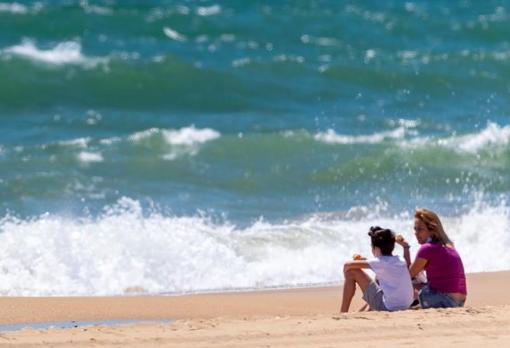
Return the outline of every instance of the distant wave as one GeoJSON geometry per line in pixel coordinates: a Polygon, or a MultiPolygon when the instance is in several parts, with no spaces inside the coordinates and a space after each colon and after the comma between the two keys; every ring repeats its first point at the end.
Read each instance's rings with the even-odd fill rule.
{"type": "Polygon", "coordinates": [[[376,144],[384,141],[390,139],[403,139],[406,135],[407,131],[405,127],[399,127],[394,130],[376,133],[369,135],[347,135],[337,134],[334,130],[330,129],[325,132],[321,132],[315,135],[314,137],[317,141],[321,141],[326,143],[335,144],[376,144]]]}
{"type": "Polygon", "coordinates": [[[86,1],[80,1],[80,5],[87,14],[106,15],[112,15],[114,11],[110,8],[96,5],[92,5],[88,3],[90,2],[86,1]]]}
{"type": "Polygon", "coordinates": [[[212,5],[210,6],[202,6],[197,8],[196,10],[196,14],[200,16],[211,16],[216,15],[221,13],[222,9],[220,5],[212,5]]]}
{"type": "Polygon", "coordinates": [[[14,14],[25,14],[29,12],[29,11],[28,7],[22,4],[15,2],[13,3],[0,3],[0,12],[6,12],[14,14]]]}
{"type": "MultiPolygon", "coordinates": [[[[289,287],[342,282],[341,265],[355,252],[370,256],[370,246],[365,232],[369,226],[376,224],[389,227],[403,234],[410,242],[414,254],[418,246],[413,235],[411,215],[403,211],[400,216],[388,217],[381,213],[368,213],[377,209],[373,207],[359,207],[351,212],[326,217],[318,215],[279,224],[259,221],[242,229],[228,222],[213,222],[206,217],[194,216],[183,217],[167,216],[154,212],[144,212],[139,202],[128,198],[122,198],[113,206],[105,207],[105,214],[96,218],[73,218],[49,214],[25,220],[7,216],[0,220],[0,294],[5,295],[28,296],[53,295],[121,295],[135,288],[142,293],[176,293],[276,287],[289,287]]],[[[480,200],[471,210],[443,219],[445,227],[460,253],[468,272],[505,270],[510,266],[510,236],[507,232],[510,228],[510,209],[504,202],[499,205],[486,205],[480,200]]]]}
{"type": "Polygon", "coordinates": [[[95,162],[102,162],[103,160],[103,156],[99,153],[85,151],[78,153],[78,159],[82,162],[86,163],[95,162]]]}
{"type": "Polygon", "coordinates": [[[103,145],[111,145],[120,142],[122,139],[119,137],[110,137],[112,138],[108,138],[102,139],[98,142],[103,145]]]}
{"type": "MultiPolygon", "coordinates": [[[[143,147],[147,146],[152,149],[156,154],[159,151],[167,151],[163,158],[172,160],[185,155],[197,155],[201,145],[213,140],[218,139],[221,135],[218,131],[208,128],[199,129],[192,125],[188,127],[184,127],[180,129],[166,129],[152,128],[133,133],[127,136],[119,136],[107,138],[101,138],[83,137],[67,140],[63,140],[37,145],[33,148],[29,147],[26,150],[30,152],[34,151],[47,150],[52,151],[57,147],[66,151],[59,153],[62,155],[69,151],[81,162],[99,162],[104,161],[100,151],[115,146],[123,146],[128,145],[136,147],[143,147]]],[[[0,154],[7,152],[8,148],[0,147],[0,154]]],[[[9,152],[12,153],[16,152],[11,148],[9,152]]],[[[19,148],[19,153],[24,148],[19,148]]]]}
{"type": "Polygon", "coordinates": [[[146,130],[137,132],[129,136],[129,140],[136,142],[149,138],[156,134],[160,132],[160,129],[156,128],[151,128],[146,130]]]}
{"type": "Polygon", "coordinates": [[[207,128],[203,129],[197,129],[193,126],[175,130],[164,130],[163,133],[165,139],[169,144],[176,145],[186,145],[190,146],[195,144],[199,144],[216,139],[220,137],[220,133],[212,129],[207,128]]]}
{"type": "Polygon", "coordinates": [[[489,122],[486,128],[477,133],[474,133],[457,137],[453,137],[444,141],[439,141],[439,145],[443,145],[466,152],[475,153],[484,148],[491,146],[505,146],[509,144],[510,140],[510,125],[502,127],[494,123],[489,122]]]}
{"type": "Polygon", "coordinates": [[[128,139],[135,142],[138,142],[155,137],[158,137],[171,147],[167,153],[163,155],[163,159],[168,160],[174,160],[183,156],[193,156],[198,153],[200,145],[218,138],[220,137],[220,133],[215,130],[208,128],[202,129],[198,129],[192,126],[176,130],[172,130],[153,128],[130,135],[128,139]]]}
{"type": "Polygon", "coordinates": [[[435,146],[444,147],[460,153],[476,153],[484,149],[491,148],[506,147],[510,142],[510,125],[502,126],[489,121],[486,127],[477,132],[460,135],[455,133],[450,136],[419,136],[419,131],[416,129],[409,129],[417,127],[417,123],[407,121],[400,126],[391,130],[364,135],[349,135],[339,134],[332,129],[314,135],[315,140],[331,144],[377,144],[386,141],[391,141],[404,148],[416,148],[426,146],[435,146]]]}
{"type": "Polygon", "coordinates": [[[192,146],[197,144],[201,144],[220,137],[220,133],[215,130],[208,128],[202,129],[198,129],[193,126],[186,127],[176,130],[170,130],[154,128],[132,134],[129,139],[133,141],[138,141],[149,138],[155,135],[160,135],[168,144],[175,145],[179,145],[192,146]]]}
{"type": "Polygon", "coordinates": [[[23,57],[35,61],[53,65],[77,64],[81,64],[92,67],[106,60],[99,58],[90,58],[83,55],[81,45],[80,43],[73,41],[68,41],[59,43],[51,49],[44,50],[37,47],[33,41],[29,40],[25,40],[19,45],[11,46],[0,51],[1,55],[13,55],[23,57]]]}
{"type": "Polygon", "coordinates": [[[83,137],[85,138],[80,138],[69,140],[62,141],[58,142],[58,144],[66,146],[75,146],[83,148],[86,148],[92,139],[89,137],[83,137]]]}
{"type": "Polygon", "coordinates": [[[151,128],[141,131],[133,133],[124,138],[119,136],[115,137],[100,139],[94,139],[91,137],[83,137],[67,140],[63,140],[51,143],[41,145],[42,149],[52,145],[58,145],[68,147],[86,148],[92,143],[98,143],[107,146],[124,141],[132,142],[136,143],[156,137],[161,139],[166,143],[170,145],[181,146],[192,146],[202,144],[220,137],[222,135],[217,131],[210,128],[205,128],[201,129],[197,128],[193,125],[179,129],[169,129],[151,128]]]}
{"type": "Polygon", "coordinates": [[[164,34],[171,39],[177,41],[186,41],[187,39],[185,36],[172,29],[168,27],[164,27],[163,30],[164,34]]]}
{"type": "Polygon", "coordinates": [[[478,132],[461,135],[454,135],[447,137],[420,137],[401,143],[402,146],[407,147],[438,146],[448,148],[457,152],[464,153],[469,153],[473,154],[488,148],[506,147],[510,142],[510,125],[502,126],[492,122],[488,122],[487,126],[478,132]]]}

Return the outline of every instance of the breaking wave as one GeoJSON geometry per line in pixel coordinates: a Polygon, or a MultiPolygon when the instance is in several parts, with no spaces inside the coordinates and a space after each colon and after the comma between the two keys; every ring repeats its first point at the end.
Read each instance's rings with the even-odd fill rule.
{"type": "MultiPolygon", "coordinates": [[[[258,221],[244,228],[239,227],[227,221],[216,221],[204,216],[170,216],[155,212],[144,212],[138,201],[123,197],[117,204],[105,208],[103,215],[96,218],[76,218],[47,214],[25,220],[7,216],[0,220],[0,292],[4,295],[116,295],[136,292],[149,294],[194,292],[305,286],[341,282],[341,264],[355,252],[369,255],[370,250],[366,232],[369,226],[376,224],[389,227],[403,234],[411,242],[413,252],[418,248],[413,236],[411,212],[388,216],[373,207],[358,207],[344,213],[308,216],[302,219],[277,223],[258,221]]],[[[510,246],[510,209],[505,201],[496,206],[479,202],[474,207],[457,215],[443,218],[445,227],[463,258],[467,272],[504,270],[510,268],[510,256],[507,251],[510,246]]]]}

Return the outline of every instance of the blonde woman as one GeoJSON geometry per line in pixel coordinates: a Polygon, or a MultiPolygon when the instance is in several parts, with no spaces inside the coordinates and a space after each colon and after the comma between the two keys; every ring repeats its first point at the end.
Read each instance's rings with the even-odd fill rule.
{"type": "MultiPolygon", "coordinates": [[[[452,242],[445,232],[438,216],[433,212],[424,208],[416,209],[414,224],[415,235],[418,242],[421,246],[416,255],[416,258],[410,266],[410,273],[412,278],[418,275],[421,271],[425,270],[429,282],[422,288],[419,294],[420,303],[423,308],[437,308],[462,307],[465,303],[467,292],[465,273],[462,261],[452,242]]],[[[399,244],[404,244],[408,247],[407,242],[403,241],[399,244]]]]}

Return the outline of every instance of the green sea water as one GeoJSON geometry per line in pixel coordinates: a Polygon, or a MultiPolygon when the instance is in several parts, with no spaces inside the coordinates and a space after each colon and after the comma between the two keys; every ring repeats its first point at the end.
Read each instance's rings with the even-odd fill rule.
{"type": "MultiPolygon", "coordinates": [[[[62,288],[51,287],[55,280],[32,268],[33,258],[9,268],[28,275],[3,281],[12,286],[0,291],[17,294],[122,293],[122,289],[99,281],[113,274],[95,266],[87,273],[84,265],[93,262],[72,247],[84,232],[104,234],[121,243],[115,261],[127,253],[147,267],[152,259],[136,246],[136,236],[145,236],[154,248],[169,231],[186,231],[195,237],[174,237],[181,241],[160,257],[178,264],[200,249],[199,259],[216,267],[218,283],[190,263],[181,267],[198,278],[187,282],[185,274],[162,268],[156,276],[140,272],[139,283],[150,292],[305,284],[331,281],[337,278],[336,266],[322,264],[320,269],[297,266],[296,273],[286,273],[288,260],[277,246],[293,255],[350,255],[356,234],[376,222],[408,230],[414,208],[427,205],[449,220],[455,235],[462,235],[458,225],[478,229],[493,221],[492,231],[509,229],[510,157],[510,1],[162,1],[74,1],[1,1],[0,9],[0,234],[29,255],[38,255],[44,271],[53,262],[71,267],[61,274],[62,288]],[[249,269],[261,277],[234,279],[223,271],[226,264],[237,265],[240,273],[249,269]],[[278,260],[273,268],[259,264],[269,255],[278,260]],[[335,248],[316,246],[314,236],[335,248]],[[27,284],[50,284],[36,291],[27,284]],[[172,283],[159,282],[165,273],[172,283]],[[97,280],[88,283],[84,274],[97,280]],[[345,230],[348,237],[335,235],[345,230]]],[[[500,264],[483,264],[474,259],[467,262],[471,270],[510,268],[510,260],[502,253],[500,264]]],[[[21,262],[5,239],[1,257],[21,262]]],[[[97,255],[103,246],[92,242],[85,255],[97,255]]],[[[466,250],[475,245],[478,235],[474,229],[466,250]]],[[[502,235],[501,245],[510,245],[507,234],[502,235]]]]}

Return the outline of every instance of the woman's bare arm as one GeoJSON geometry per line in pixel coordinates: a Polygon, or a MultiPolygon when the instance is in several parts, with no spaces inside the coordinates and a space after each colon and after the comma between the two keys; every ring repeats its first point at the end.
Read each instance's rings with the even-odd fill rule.
{"type": "Polygon", "coordinates": [[[422,258],[416,258],[414,262],[411,265],[409,269],[411,277],[412,278],[413,278],[419,273],[424,270],[425,267],[427,263],[427,260],[422,258]]]}

